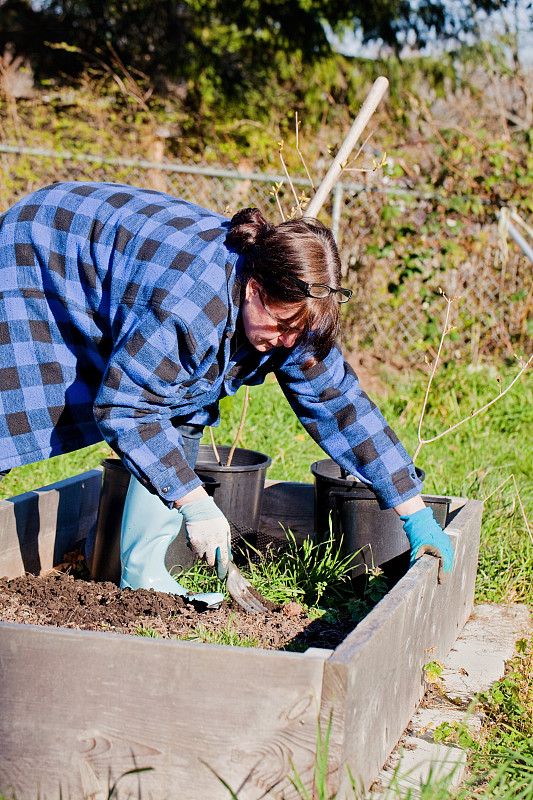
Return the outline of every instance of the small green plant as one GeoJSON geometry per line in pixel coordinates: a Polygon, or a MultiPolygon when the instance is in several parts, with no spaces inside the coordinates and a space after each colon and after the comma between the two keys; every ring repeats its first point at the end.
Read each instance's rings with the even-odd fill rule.
{"type": "Polygon", "coordinates": [[[289,529],[287,533],[287,544],[280,553],[268,558],[262,558],[259,564],[249,563],[247,577],[260,592],[274,602],[285,602],[296,600],[309,607],[330,603],[335,606],[353,596],[350,575],[356,554],[342,555],[340,546],[331,533],[323,541],[314,541],[306,537],[300,545],[293,534],[289,529]]]}
{"type": "Polygon", "coordinates": [[[311,795],[308,791],[301,777],[295,770],[293,764],[293,774],[290,778],[290,782],[296,791],[300,800],[329,800],[331,796],[328,786],[328,756],[329,746],[332,724],[332,717],[330,716],[326,730],[322,735],[320,720],[318,724],[317,744],[314,767],[314,783],[311,795]]]}
{"type": "Polygon", "coordinates": [[[135,775],[146,772],[149,772],[153,770],[153,767],[149,766],[150,767],[137,767],[122,773],[109,789],[107,797],[107,800],[113,800],[118,797],[118,785],[121,780],[125,777],[131,775],[135,775]]]}
{"type": "Polygon", "coordinates": [[[225,592],[225,584],[218,579],[216,572],[213,568],[206,566],[205,562],[201,561],[197,561],[184,572],[181,567],[176,567],[169,569],[172,575],[184,588],[195,593],[225,592]]]}
{"type": "Polygon", "coordinates": [[[424,672],[424,679],[427,684],[442,691],[444,688],[444,681],[442,676],[443,668],[443,664],[437,660],[429,661],[423,668],[424,672]]]}
{"type": "Polygon", "coordinates": [[[152,638],[160,638],[160,634],[154,629],[150,627],[145,627],[141,624],[137,626],[136,633],[137,636],[152,638]]]}
{"type": "Polygon", "coordinates": [[[461,723],[456,721],[450,722],[443,722],[436,728],[433,734],[433,738],[435,742],[449,744],[454,744],[465,749],[471,748],[474,744],[475,740],[472,732],[465,723],[461,723]]]}
{"type": "Polygon", "coordinates": [[[366,578],[366,585],[364,591],[364,598],[373,605],[380,601],[384,597],[388,590],[386,578],[382,570],[378,567],[374,567],[368,570],[366,578]]]}
{"type": "MultiPolygon", "coordinates": [[[[300,544],[290,530],[286,534],[286,540],[280,548],[261,553],[249,544],[245,544],[245,552],[248,556],[248,563],[240,565],[241,572],[262,595],[276,605],[296,601],[306,608],[310,619],[324,618],[333,623],[341,618],[348,619],[357,624],[386,593],[388,589],[383,572],[378,568],[369,569],[366,576],[366,584],[360,597],[355,594],[352,578],[353,563],[357,554],[342,555],[341,548],[331,532],[327,537],[319,541],[304,539],[300,544]]],[[[197,561],[190,569],[183,573],[175,576],[188,590],[196,592],[221,592],[227,594],[224,583],[218,580],[213,570],[197,561]]],[[[209,634],[201,630],[198,634],[201,640],[209,634]]]]}
{"type": "Polygon", "coordinates": [[[191,634],[180,638],[183,640],[204,643],[245,647],[257,647],[259,643],[258,639],[254,637],[240,634],[233,628],[233,622],[235,615],[232,615],[229,620],[226,626],[217,631],[212,631],[207,629],[201,625],[196,626],[191,634]]]}
{"type": "Polygon", "coordinates": [[[511,800],[516,797],[525,800],[533,800],[533,718],[531,713],[533,694],[533,643],[521,638],[516,644],[517,654],[508,667],[507,674],[487,691],[478,695],[476,699],[485,716],[485,721],[479,734],[474,734],[466,728],[467,718],[462,724],[454,725],[445,723],[435,730],[435,740],[455,743],[469,749],[469,765],[470,777],[463,788],[456,795],[459,800],[473,800],[481,795],[489,800],[511,800]]]}

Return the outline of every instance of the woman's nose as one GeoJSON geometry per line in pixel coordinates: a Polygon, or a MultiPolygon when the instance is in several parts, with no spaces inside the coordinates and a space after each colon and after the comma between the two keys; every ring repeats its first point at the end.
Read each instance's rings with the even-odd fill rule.
{"type": "Polygon", "coordinates": [[[298,337],[298,332],[294,331],[289,331],[284,333],[279,336],[279,340],[283,346],[288,348],[294,345],[298,337]]]}

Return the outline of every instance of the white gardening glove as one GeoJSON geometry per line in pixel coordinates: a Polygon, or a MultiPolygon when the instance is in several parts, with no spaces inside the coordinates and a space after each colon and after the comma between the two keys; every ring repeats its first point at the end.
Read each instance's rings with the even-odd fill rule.
{"type": "Polygon", "coordinates": [[[179,509],[185,521],[188,542],[198,558],[205,558],[209,566],[217,565],[217,574],[220,579],[225,579],[228,568],[228,562],[231,557],[230,540],[231,533],[229,524],[225,516],[215,503],[212,497],[207,497],[181,505],[179,509]]]}

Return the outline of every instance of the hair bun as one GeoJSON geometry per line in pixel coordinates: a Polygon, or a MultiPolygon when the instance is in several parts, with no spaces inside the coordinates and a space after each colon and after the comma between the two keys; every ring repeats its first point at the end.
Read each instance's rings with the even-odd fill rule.
{"type": "Polygon", "coordinates": [[[226,243],[233,248],[239,253],[246,253],[255,245],[259,238],[267,232],[270,228],[259,209],[255,208],[245,208],[237,212],[232,218],[230,224],[230,230],[226,238],[226,243]]]}

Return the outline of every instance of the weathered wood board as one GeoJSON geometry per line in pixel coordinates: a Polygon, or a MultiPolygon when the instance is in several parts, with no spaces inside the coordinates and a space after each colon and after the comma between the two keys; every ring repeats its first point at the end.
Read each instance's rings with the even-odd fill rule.
{"type": "MultiPolygon", "coordinates": [[[[331,716],[329,778],[332,791],[353,800],[347,767],[365,789],[377,776],[422,696],[422,664],[446,655],[469,615],[472,605],[482,509],[481,502],[456,500],[454,518],[448,529],[457,543],[453,576],[444,584],[437,585],[435,559],[423,557],[334,652],[285,653],[21,625],[0,624],[0,790],[13,787],[18,800],[55,800],[59,797],[104,799],[117,779],[119,798],[226,800],[229,794],[223,780],[244,800],[258,800],[273,786],[289,800],[298,796],[289,781],[294,768],[311,794],[319,722],[324,732],[331,716]],[[137,767],[147,771],[124,775],[137,767]]],[[[90,532],[96,520],[101,473],[97,470],[0,503],[0,574],[14,575],[46,569],[90,532]]],[[[313,527],[313,486],[268,481],[261,526],[282,532],[279,521],[301,538],[313,527]]]]}
{"type": "Polygon", "coordinates": [[[323,725],[331,712],[334,731],[330,753],[331,782],[337,791],[339,800],[345,796],[354,800],[346,764],[362,788],[368,788],[377,775],[395,746],[423,696],[423,666],[431,660],[444,660],[472,611],[479,545],[479,536],[483,504],[477,501],[468,501],[447,528],[455,546],[454,570],[442,585],[437,583],[437,561],[428,555],[421,558],[332,654],[325,664],[322,704],[323,725]]]}
{"type": "Polygon", "coordinates": [[[65,553],[90,534],[96,520],[102,477],[101,470],[91,470],[81,475],[66,479],[50,486],[0,501],[0,575],[10,578],[29,573],[37,575],[52,568],[59,563],[65,553]]]}
{"type": "Polygon", "coordinates": [[[12,785],[18,800],[42,798],[67,798],[106,797],[113,784],[130,769],[150,767],[150,771],[121,778],[119,797],[140,797],[161,798],[228,798],[219,776],[243,797],[257,797],[286,778],[292,764],[308,783],[312,772],[316,742],[318,702],[321,690],[323,659],[251,649],[244,658],[240,648],[146,639],[125,636],[5,624],[1,631],[0,683],[2,688],[1,786],[12,785]]]}

